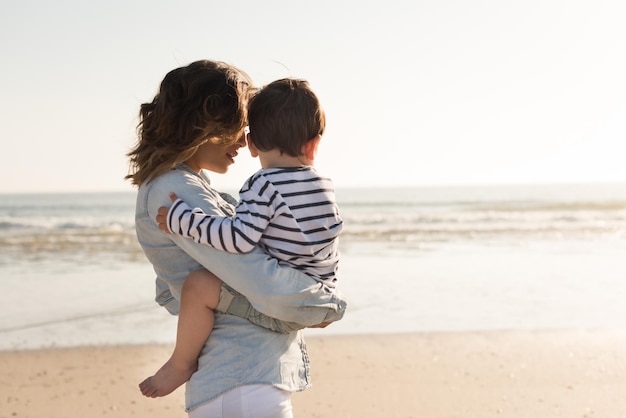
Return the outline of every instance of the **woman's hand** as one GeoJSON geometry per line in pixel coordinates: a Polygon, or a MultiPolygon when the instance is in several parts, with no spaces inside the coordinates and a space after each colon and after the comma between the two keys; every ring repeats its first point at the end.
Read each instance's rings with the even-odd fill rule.
{"type": "MultiPolygon", "coordinates": [[[[168,233],[171,233],[168,227],[167,222],[167,216],[170,208],[163,206],[158,209],[156,219],[159,229],[160,229],[168,233]]],[[[171,192],[169,195],[171,202],[175,202],[178,198],[175,193],[171,192]]]]}

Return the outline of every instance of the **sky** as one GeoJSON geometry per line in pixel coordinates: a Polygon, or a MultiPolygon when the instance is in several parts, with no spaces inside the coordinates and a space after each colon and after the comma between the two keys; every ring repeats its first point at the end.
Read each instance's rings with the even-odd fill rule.
{"type": "MultiPolygon", "coordinates": [[[[124,178],[129,169],[126,154],[135,142],[138,106],[152,99],[163,76],[169,71],[199,59],[223,60],[247,71],[259,86],[287,76],[308,79],[327,112],[327,129],[320,146],[315,167],[333,179],[336,187],[463,185],[545,183],[626,182],[626,2],[619,0],[562,1],[548,0],[425,0],[351,1],[319,0],[315,2],[265,1],[110,0],[106,2],[25,0],[0,4],[0,49],[2,53],[0,85],[0,193],[115,191],[134,190],[124,178]]],[[[228,174],[211,176],[216,187],[238,188],[260,165],[243,149],[228,174]]]]}

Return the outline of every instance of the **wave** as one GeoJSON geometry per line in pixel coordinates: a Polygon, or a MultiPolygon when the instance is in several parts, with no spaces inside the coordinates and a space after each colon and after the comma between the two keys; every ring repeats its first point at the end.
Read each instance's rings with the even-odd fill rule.
{"type": "MultiPolygon", "coordinates": [[[[498,196],[490,188],[489,193],[468,197],[459,192],[442,194],[432,190],[427,193],[401,193],[360,191],[351,195],[338,195],[341,214],[345,222],[341,240],[345,245],[353,241],[379,243],[391,242],[454,241],[485,239],[521,240],[530,238],[553,239],[588,239],[607,235],[626,236],[626,198],[609,194],[590,199],[589,194],[562,196],[524,197],[498,196]]],[[[144,260],[143,253],[137,242],[134,227],[134,196],[130,194],[104,194],[37,197],[29,196],[0,204],[0,265],[19,261],[46,260],[60,257],[70,261],[79,261],[87,257],[94,257],[104,260],[144,260]]]]}
{"type": "Polygon", "coordinates": [[[520,200],[505,200],[483,201],[470,200],[448,201],[441,202],[433,201],[352,201],[340,202],[340,208],[344,210],[368,210],[372,211],[391,210],[399,211],[414,210],[435,210],[440,209],[472,211],[501,211],[505,212],[530,211],[620,211],[626,209],[626,200],[588,201],[583,200],[579,201],[520,200]]]}
{"type": "Polygon", "coordinates": [[[59,230],[113,230],[130,229],[134,228],[134,223],[132,219],[119,219],[121,218],[109,219],[79,218],[70,219],[65,218],[31,217],[29,218],[0,218],[0,233],[7,233],[11,231],[38,230],[42,231],[59,230]]]}
{"type": "Polygon", "coordinates": [[[12,332],[30,329],[36,329],[45,326],[64,324],[71,322],[83,321],[90,319],[101,320],[106,317],[122,317],[129,314],[154,310],[154,305],[142,303],[131,306],[125,306],[117,307],[113,310],[100,312],[76,313],[66,316],[61,316],[57,318],[48,319],[21,323],[16,325],[6,326],[0,326],[0,334],[4,334],[12,332]]]}
{"type": "Polygon", "coordinates": [[[112,262],[127,262],[146,261],[143,252],[137,241],[134,230],[68,229],[56,229],[44,231],[31,231],[8,235],[0,234],[0,266],[28,262],[61,261],[79,263],[90,260],[96,264],[108,264],[112,262]]]}
{"type": "MultiPolygon", "coordinates": [[[[558,211],[491,211],[467,211],[432,213],[397,212],[393,213],[345,213],[344,218],[345,226],[341,236],[341,243],[360,242],[382,243],[389,242],[411,242],[458,241],[484,239],[524,240],[530,238],[553,239],[590,239],[603,236],[626,236],[626,211],[621,210],[597,212],[589,211],[570,212],[558,211]]],[[[29,228],[0,231],[0,264],[8,264],[19,260],[28,261],[59,258],[69,261],[97,257],[104,263],[111,260],[144,261],[143,253],[137,241],[134,227],[117,223],[92,227],[67,222],[46,230],[29,228]]]]}

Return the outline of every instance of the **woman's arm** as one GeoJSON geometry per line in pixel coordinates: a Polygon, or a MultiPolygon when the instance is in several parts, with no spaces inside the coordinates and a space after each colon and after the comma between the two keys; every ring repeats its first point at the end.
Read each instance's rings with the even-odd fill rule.
{"type": "MultiPolygon", "coordinates": [[[[258,249],[246,254],[235,254],[227,253],[176,235],[167,235],[176,245],[238,292],[244,295],[257,310],[271,317],[308,326],[339,320],[343,316],[347,304],[336,292],[297,270],[279,265],[277,261],[258,249]]],[[[200,208],[208,214],[224,215],[216,206],[214,192],[208,189],[199,177],[192,174],[178,172],[164,175],[154,181],[148,196],[148,212],[154,227],[158,228],[155,218],[159,207],[171,205],[169,192],[174,192],[191,206],[200,208]]]]}

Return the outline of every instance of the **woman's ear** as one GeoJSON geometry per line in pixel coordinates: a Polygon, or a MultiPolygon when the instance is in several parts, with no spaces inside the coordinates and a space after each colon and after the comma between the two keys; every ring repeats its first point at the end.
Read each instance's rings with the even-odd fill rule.
{"type": "Polygon", "coordinates": [[[302,152],[307,159],[313,161],[317,152],[317,149],[319,145],[321,139],[321,135],[316,136],[305,143],[302,148],[302,152]]]}

